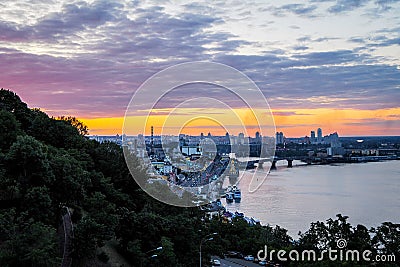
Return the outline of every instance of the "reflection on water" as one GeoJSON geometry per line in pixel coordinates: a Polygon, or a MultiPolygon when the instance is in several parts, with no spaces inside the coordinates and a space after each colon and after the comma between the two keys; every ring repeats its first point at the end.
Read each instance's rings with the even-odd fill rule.
{"type": "MultiPolygon", "coordinates": [[[[308,166],[299,166],[290,168],[280,165],[275,171],[271,171],[264,183],[255,193],[248,193],[249,178],[254,175],[254,170],[246,171],[239,183],[242,193],[242,203],[226,204],[228,210],[244,212],[249,217],[256,217],[264,224],[279,225],[289,230],[289,234],[296,238],[298,231],[304,231],[308,229],[311,222],[333,218],[339,213],[349,216],[350,224],[362,224],[368,227],[377,226],[385,221],[400,222],[400,165],[400,161],[389,161],[385,162],[379,162],[351,164],[308,166]]],[[[266,175],[264,171],[256,175],[266,175]]]]}

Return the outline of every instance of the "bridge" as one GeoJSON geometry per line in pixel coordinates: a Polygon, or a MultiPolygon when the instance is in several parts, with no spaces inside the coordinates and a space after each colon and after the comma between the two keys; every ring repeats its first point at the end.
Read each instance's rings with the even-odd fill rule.
{"type": "Polygon", "coordinates": [[[284,160],[288,161],[287,162],[287,167],[289,168],[293,167],[293,161],[295,160],[299,160],[304,162],[308,164],[312,164],[312,158],[311,158],[307,156],[288,156],[284,157],[275,156],[271,157],[267,157],[261,158],[255,157],[241,158],[237,158],[239,164],[243,164],[247,163],[246,169],[247,168],[253,168],[255,167],[255,163],[258,163],[258,168],[261,168],[265,162],[272,162],[271,169],[276,169],[276,165],[277,161],[284,160]]]}

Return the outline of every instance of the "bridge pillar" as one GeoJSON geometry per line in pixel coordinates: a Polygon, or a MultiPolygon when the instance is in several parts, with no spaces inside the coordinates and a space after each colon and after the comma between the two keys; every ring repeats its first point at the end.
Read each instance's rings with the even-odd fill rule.
{"type": "Polygon", "coordinates": [[[293,159],[287,159],[288,165],[287,167],[289,168],[293,167],[293,163],[292,165],[293,161],[293,159]]]}
{"type": "Polygon", "coordinates": [[[271,169],[276,169],[276,162],[278,161],[274,160],[272,162],[271,169]]]}

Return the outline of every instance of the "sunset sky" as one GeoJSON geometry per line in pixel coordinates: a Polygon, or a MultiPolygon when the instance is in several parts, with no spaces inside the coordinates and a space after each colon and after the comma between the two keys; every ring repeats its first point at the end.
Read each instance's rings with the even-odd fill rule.
{"type": "MultiPolygon", "coordinates": [[[[125,111],[132,97],[141,84],[156,73],[175,64],[196,61],[211,61],[228,65],[242,72],[255,82],[267,100],[274,116],[276,129],[291,137],[310,135],[310,130],[323,129],[324,134],[337,131],[340,136],[400,135],[400,9],[400,0],[314,0],[294,2],[286,1],[132,1],[69,1],[47,0],[35,1],[7,0],[0,3],[0,87],[14,91],[31,107],[39,107],[51,116],[72,115],[82,120],[88,125],[91,134],[106,135],[121,134],[125,111]]],[[[167,113],[180,103],[190,98],[191,92],[187,91],[178,98],[166,98],[159,112],[153,113],[154,124],[159,128],[167,113]]],[[[223,131],[217,124],[199,120],[195,125],[205,133],[223,131]]],[[[193,111],[186,107],[180,110],[183,117],[175,122],[189,120],[193,111]]],[[[225,103],[235,111],[240,111],[240,107],[227,98],[225,103]]],[[[216,90],[213,97],[224,100],[225,94],[216,90]]],[[[202,112],[207,113],[224,113],[216,107],[202,112]]],[[[230,119],[221,119],[228,124],[230,119]]]]}

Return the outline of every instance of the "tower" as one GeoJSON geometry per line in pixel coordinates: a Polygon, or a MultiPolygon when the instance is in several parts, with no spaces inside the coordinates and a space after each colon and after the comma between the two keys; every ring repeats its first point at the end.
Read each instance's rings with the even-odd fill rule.
{"type": "Polygon", "coordinates": [[[151,127],[151,138],[150,143],[151,153],[153,153],[154,149],[154,129],[152,125],[151,127]]]}
{"type": "Polygon", "coordinates": [[[320,128],[318,128],[317,133],[317,142],[320,143],[322,142],[322,129],[320,128]]]}
{"type": "Polygon", "coordinates": [[[283,144],[284,142],[284,136],[283,132],[276,132],[276,144],[283,144]]]}

